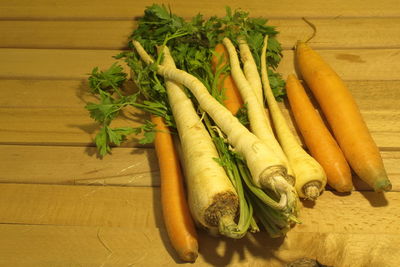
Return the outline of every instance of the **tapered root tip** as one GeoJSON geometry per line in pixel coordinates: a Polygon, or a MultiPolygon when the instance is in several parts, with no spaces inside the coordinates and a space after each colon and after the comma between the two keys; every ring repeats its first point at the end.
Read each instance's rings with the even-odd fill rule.
{"type": "Polygon", "coordinates": [[[185,261],[186,262],[195,262],[198,256],[198,253],[194,251],[187,251],[180,253],[180,256],[181,260],[185,261]]]}
{"type": "Polygon", "coordinates": [[[385,180],[381,180],[375,183],[375,188],[374,186],[375,191],[379,192],[386,191],[386,192],[391,190],[392,189],[392,185],[390,181],[387,179],[383,179],[385,180]]]}
{"type": "Polygon", "coordinates": [[[351,193],[349,192],[353,191],[354,187],[352,183],[343,183],[341,184],[335,184],[329,185],[333,188],[338,192],[343,193],[351,193]]]}
{"type": "Polygon", "coordinates": [[[225,236],[235,239],[239,239],[243,237],[246,233],[247,232],[241,232],[238,228],[237,224],[236,224],[231,216],[224,216],[220,218],[219,225],[219,233],[225,236]]]}
{"type": "Polygon", "coordinates": [[[314,201],[318,198],[320,194],[320,188],[314,185],[309,185],[311,186],[307,186],[304,190],[305,199],[311,200],[314,201]]]}

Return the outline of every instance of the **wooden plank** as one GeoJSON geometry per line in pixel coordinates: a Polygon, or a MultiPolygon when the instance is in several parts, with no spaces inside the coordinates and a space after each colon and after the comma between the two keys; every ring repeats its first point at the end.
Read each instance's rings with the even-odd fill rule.
{"type": "Polygon", "coordinates": [[[91,96],[89,87],[86,80],[21,80],[15,79],[13,80],[0,80],[1,95],[0,102],[0,107],[15,108],[44,108],[42,107],[53,108],[58,107],[74,109],[82,109],[88,101],[96,102],[95,98],[91,96]]]}
{"type": "MultiPolygon", "coordinates": [[[[93,145],[94,138],[100,128],[99,124],[92,119],[84,108],[52,107],[48,107],[34,109],[32,108],[0,108],[0,141],[1,144],[29,144],[52,145],[83,145],[81,146],[93,145]]],[[[142,112],[136,109],[123,111],[123,115],[114,121],[111,126],[114,127],[136,127],[142,124],[147,116],[142,112]]],[[[124,145],[131,147],[136,146],[143,147],[147,145],[139,145],[137,141],[141,138],[141,134],[137,136],[131,136],[124,145]]]]}
{"type": "MultiPolygon", "coordinates": [[[[89,102],[95,102],[99,101],[89,93],[89,88],[86,81],[82,80],[0,80],[0,85],[2,97],[0,99],[0,120],[3,124],[0,128],[0,143],[17,144],[36,144],[49,145],[53,144],[62,145],[93,145],[93,139],[100,126],[90,117],[88,111],[83,107],[89,102]]],[[[121,117],[111,124],[116,127],[123,126],[128,126],[135,127],[142,123],[147,117],[142,111],[133,108],[129,108],[123,112],[121,117]]],[[[141,135],[130,137],[124,146],[135,146],[144,147],[147,145],[138,145],[137,139],[143,137],[141,135]]],[[[132,82],[127,82],[126,87],[127,90],[135,90],[132,82]]]]}
{"type": "Polygon", "coordinates": [[[96,156],[96,148],[92,147],[33,146],[4,145],[0,147],[0,161],[4,167],[0,173],[0,183],[71,184],[84,184],[136,186],[159,186],[160,182],[158,165],[154,149],[138,148],[122,148],[114,149],[112,154],[101,159],[96,156]]]}
{"type": "MultiPolygon", "coordinates": [[[[10,49],[4,48],[0,50],[0,55],[3,64],[0,65],[0,78],[5,79],[85,79],[94,67],[107,68],[115,61],[112,57],[120,52],[117,50],[81,50],[77,49],[73,50],[65,49],[10,49]]],[[[319,50],[320,53],[345,80],[400,80],[400,65],[396,63],[400,60],[400,49],[358,49],[356,50],[319,50]]],[[[290,73],[294,73],[293,58],[293,51],[287,50],[283,52],[284,57],[278,69],[279,72],[285,77],[290,73]]]]}
{"type": "Polygon", "coordinates": [[[5,201],[0,206],[0,223],[23,224],[37,224],[95,226],[132,227],[146,227],[157,228],[162,222],[159,195],[159,190],[146,187],[123,187],[101,186],[36,185],[16,184],[0,184],[0,199],[5,201]]]}
{"type": "Polygon", "coordinates": [[[0,21],[0,37],[1,35],[0,47],[9,48],[36,48],[87,49],[123,49],[127,48],[127,41],[130,34],[136,25],[136,22],[127,20],[119,21],[40,21],[33,21],[29,20],[17,21],[0,21]]]}
{"type": "MultiPolygon", "coordinates": [[[[327,63],[345,80],[400,80],[400,65],[396,61],[399,56],[400,59],[400,50],[396,49],[358,49],[354,50],[316,50],[327,63]]],[[[283,51],[284,58],[277,69],[285,78],[289,74],[294,72],[293,66],[294,58],[294,51],[283,51]]]]}
{"type": "MultiPolygon", "coordinates": [[[[89,186],[6,184],[0,184],[0,224],[25,224],[87,226],[130,227],[134,228],[148,227],[152,228],[163,227],[159,188],[139,187],[89,186]]],[[[355,192],[346,196],[338,196],[326,190],[320,197],[314,206],[307,202],[303,203],[301,214],[302,225],[298,225],[292,230],[296,232],[341,233],[363,233],[400,234],[400,226],[397,222],[400,218],[400,192],[389,192],[385,194],[370,192],[355,192]]]]}
{"type": "MultiPolygon", "coordinates": [[[[58,108],[0,108],[0,144],[20,144],[65,145],[93,145],[93,139],[99,129],[99,125],[90,118],[86,110],[82,109],[58,108]]],[[[395,149],[400,147],[400,141],[397,137],[400,129],[400,111],[375,111],[362,111],[362,114],[368,126],[375,141],[381,149],[395,149]]],[[[147,116],[136,109],[132,109],[133,113],[126,112],[128,117],[122,117],[113,122],[112,126],[119,127],[123,127],[127,126],[136,127],[142,124],[147,116]]],[[[142,145],[138,144],[138,139],[142,136],[131,136],[123,146],[133,146],[146,147],[150,145],[142,145]]],[[[288,110],[283,111],[288,120],[290,119],[288,110]]]]}
{"type": "MultiPolygon", "coordinates": [[[[51,108],[55,107],[72,108],[82,108],[89,101],[96,102],[95,98],[91,96],[89,87],[86,80],[34,80],[0,79],[1,96],[0,99],[0,107],[7,108],[41,108],[46,107],[51,108]]],[[[398,100],[400,97],[400,80],[388,81],[360,80],[350,81],[345,81],[361,110],[373,110],[380,111],[389,110],[393,111],[398,110],[398,100]]],[[[126,85],[126,89],[134,91],[134,85],[130,82],[126,85]]],[[[313,95],[307,90],[311,97],[313,95]]]]}
{"type": "MultiPolygon", "coordinates": [[[[164,229],[141,228],[81,227],[42,225],[17,225],[1,224],[0,229],[0,265],[11,266],[128,266],[136,265],[145,266],[175,266],[180,262],[169,243],[164,229]]],[[[310,258],[317,259],[320,263],[331,266],[397,266],[400,262],[396,255],[400,247],[399,234],[380,234],[368,233],[362,234],[318,233],[314,232],[308,233],[290,232],[285,239],[272,239],[262,233],[251,235],[239,240],[228,240],[224,238],[217,238],[201,233],[199,237],[200,251],[195,266],[275,266],[280,267],[289,262],[302,258],[310,258]]]]}
{"type": "Polygon", "coordinates": [[[0,78],[25,79],[33,78],[34,79],[87,79],[89,74],[94,67],[98,66],[102,69],[107,68],[116,60],[112,57],[116,55],[121,51],[111,50],[72,50],[66,49],[62,50],[56,49],[11,49],[4,48],[0,50],[0,57],[4,57],[0,68],[0,78]]]}
{"type": "MultiPolygon", "coordinates": [[[[329,4],[316,0],[305,0],[301,2],[295,2],[288,0],[283,0],[275,5],[262,1],[250,0],[245,2],[236,0],[232,1],[223,0],[221,1],[205,0],[200,5],[196,2],[177,0],[172,3],[166,0],[161,0],[156,3],[170,5],[173,12],[179,15],[191,17],[195,15],[199,12],[207,16],[216,15],[225,15],[225,7],[229,6],[233,9],[241,8],[249,12],[254,16],[263,16],[271,18],[280,17],[369,17],[396,17],[400,16],[400,9],[397,0],[387,0],[379,3],[370,1],[366,5],[364,1],[358,0],[349,2],[345,0],[338,0],[333,4],[329,4]]],[[[95,7],[90,0],[71,0],[67,1],[55,0],[44,0],[32,2],[28,0],[23,0],[15,2],[0,2],[0,10],[1,18],[6,19],[67,19],[76,18],[97,19],[101,18],[114,19],[125,19],[142,15],[145,7],[153,4],[154,2],[150,0],[142,0],[133,4],[128,0],[122,0],[114,1],[111,6],[106,0],[97,1],[95,7]]]]}
{"type": "Polygon", "coordinates": [[[0,47],[9,48],[48,48],[71,49],[111,49],[115,50],[127,48],[127,40],[137,23],[134,20],[102,21],[38,21],[25,20],[21,21],[12,21],[0,21],[0,47]]]}
{"type": "MultiPolygon", "coordinates": [[[[328,19],[309,19],[315,25],[317,32],[315,36],[309,43],[313,48],[320,49],[346,49],[387,48],[398,48],[400,35],[398,24],[400,21],[398,18],[379,18],[375,17],[371,18],[366,17],[360,18],[352,18],[337,17],[328,19]]],[[[284,20],[271,20],[270,23],[277,26],[280,33],[278,38],[284,48],[287,49],[292,48],[297,40],[307,40],[312,34],[312,29],[301,19],[284,20]]]]}
{"type": "MultiPolygon", "coordinates": [[[[83,107],[89,101],[96,101],[89,93],[86,82],[77,80],[0,80],[1,95],[0,102],[0,139],[2,144],[86,145],[92,145],[93,138],[99,126],[89,117],[88,113],[83,107]]],[[[400,91],[396,88],[400,87],[400,81],[348,81],[349,88],[353,94],[378,145],[384,149],[394,149],[400,147],[400,141],[396,138],[400,130],[400,113],[397,107],[397,101],[400,97],[400,91]]],[[[127,113],[128,118],[121,118],[115,122],[114,126],[137,126],[146,117],[142,112],[132,109],[133,114],[127,113]]],[[[133,138],[125,145],[130,146],[138,146],[137,141],[133,138]]],[[[134,90],[132,84],[127,84],[128,90],[134,90]]],[[[284,111],[285,115],[291,119],[288,109],[284,111]]]]}
{"type": "MultiPolygon", "coordinates": [[[[0,162],[7,168],[2,168],[0,175],[0,183],[68,184],[95,185],[147,186],[159,187],[160,183],[159,171],[158,164],[154,149],[150,148],[114,148],[113,154],[102,159],[97,158],[95,148],[89,147],[37,146],[1,145],[0,162]]],[[[400,191],[400,166],[397,164],[400,159],[400,151],[382,151],[381,153],[386,168],[393,185],[392,191],[400,191]]],[[[355,177],[354,180],[356,190],[361,191],[367,190],[371,191],[370,187],[355,177]]]]}
{"type": "MultiPolygon", "coordinates": [[[[132,20],[102,21],[73,20],[59,21],[34,21],[28,20],[18,21],[0,21],[0,48],[47,48],[70,49],[127,49],[127,41],[130,34],[136,26],[136,21],[132,20]]],[[[336,48],[399,48],[400,40],[400,18],[346,18],[338,17],[327,19],[311,19],[317,30],[317,35],[309,42],[312,46],[319,49],[336,48]]],[[[302,19],[271,19],[267,24],[276,26],[279,33],[278,38],[284,49],[291,49],[297,40],[306,40],[312,33],[312,29],[302,19]]]]}

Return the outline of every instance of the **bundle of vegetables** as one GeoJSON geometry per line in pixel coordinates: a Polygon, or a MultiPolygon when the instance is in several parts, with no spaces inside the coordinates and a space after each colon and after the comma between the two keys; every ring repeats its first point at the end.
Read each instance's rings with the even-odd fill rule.
{"type": "Polygon", "coordinates": [[[140,143],[154,142],[160,163],[162,204],[165,223],[172,244],[184,261],[194,261],[197,255],[197,242],[193,222],[213,234],[219,234],[234,238],[242,238],[248,231],[255,232],[260,231],[259,224],[273,237],[284,235],[298,220],[298,195],[314,200],[324,188],[326,179],[322,168],[304,152],[290,132],[275,101],[283,96],[284,83],[275,70],[281,58],[281,47],[275,38],[277,31],[267,24],[265,19],[249,17],[248,13],[240,11],[232,12],[228,7],[226,16],[221,18],[213,17],[205,19],[199,14],[189,22],[173,14],[163,6],[154,5],[147,8],[131,36],[129,43],[130,50],[117,55],[115,59],[123,59],[130,68],[130,74],[138,89],[134,94],[124,88],[128,75],[117,62],[105,71],[94,69],[89,79],[92,92],[99,97],[99,103],[88,103],[86,107],[92,117],[103,126],[94,140],[102,156],[111,151],[111,146],[121,144],[129,134],[144,133],[140,143]],[[132,106],[150,113],[152,119],[138,128],[124,127],[113,128],[111,124],[121,111],[132,106]],[[184,180],[181,174],[171,135],[177,137],[184,180]],[[273,122],[272,127],[264,106],[264,93],[271,111],[273,122]],[[225,98],[240,95],[232,89],[236,86],[242,98],[236,101],[225,98]],[[277,131],[278,140],[275,139],[273,128],[277,131]],[[237,49],[242,59],[240,64],[237,49]],[[230,101],[231,105],[223,105],[230,101]]]}

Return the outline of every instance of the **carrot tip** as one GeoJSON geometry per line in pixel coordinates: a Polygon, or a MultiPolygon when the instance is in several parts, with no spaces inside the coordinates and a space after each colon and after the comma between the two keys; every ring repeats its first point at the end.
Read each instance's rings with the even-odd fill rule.
{"type": "Polygon", "coordinates": [[[328,179],[328,184],[334,189],[338,192],[343,193],[347,193],[353,191],[354,187],[353,182],[352,184],[351,179],[350,177],[350,181],[341,181],[330,182],[328,179]]]}
{"type": "Polygon", "coordinates": [[[379,180],[375,182],[374,189],[376,192],[389,191],[392,189],[392,185],[390,181],[387,179],[382,179],[384,180],[379,180]]]}
{"type": "Polygon", "coordinates": [[[195,262],[198,256],[198,253],[193,251],[187,251],[182,253],[181,253],[180,257],[183,261],[190,262],[195,262]]]}
{"type": "Polygon", "coordinates": [[[337,186],[332,186],[331,184],[331,188],[332,187],[338,192],[343,193],[347,193],[353,191],[353,185],[349,185],[339,186],[335,185],[337,186]]]}

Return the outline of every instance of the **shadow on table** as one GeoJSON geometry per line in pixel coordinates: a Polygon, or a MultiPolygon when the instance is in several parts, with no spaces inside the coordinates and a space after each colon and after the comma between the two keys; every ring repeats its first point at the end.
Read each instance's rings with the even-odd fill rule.
{"type": "Polygon", "coordinates": [[[369,191],[360,191],[360,192],[369,202],[372,207],[382,207],[390,205],[384,193],[373,192],[369,191]]]}
{"type": "Polygon", "coordinates": [[[369,202],[372,207],[383,207],[388,205],[389,203],[384,193],[380,192],[374,192],[368,184],[357,177],[353,176],[354,186],[356,191],[360,192],[369,202]]]}
{"type": "MultiPolygon", "coordinates": [[[[212,266],[226,266],[232,263],[233,261],[246,262],[251,254],[251,258],[258,258],[268,260],[274,259],[273,260],[280,263],[283,267],[284,263],[282,260],[275,256],[275,252],[279,249],[284,242],[285,237],[279,238],[270,238],[266,232],[261,232],[254,234],[248,234],[241,239],[236,240],[220,236],[216,237],[210,235],[203,230],[197,229],[198,233],[199,251],[199,257],[202,257],[204,261],[208,263],[212,266]]],[[[186,263],[179,259],[177,254],[170,244],[169,238],[163,225],[159,230],[160,236],[165,248],[176,263],[186,263]]]]}
{"type": "Polygon", "coordinates": [[[201,254],[205,261],[214,266],[227,266],[232,262],[232,258],[236,258],[238,254],[241,261],[246,262],[246,254],[251,254],[252,258],[273,259],[284,264],[279,258],[275,257],[274,252],[278,250],[283,243],[285,238],[284,237],[278,238],[270,238],[266,232],[261,232],[254,234],[248,234],[240,240],[234,240],[224,237],[213,237],[205,233],[200,235],[200,239],[199,241],[201,245],[199,253],[201,254]]]}

